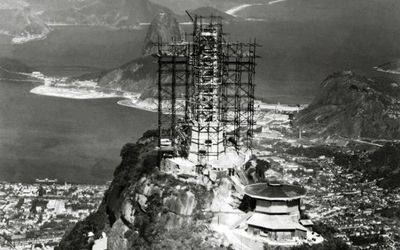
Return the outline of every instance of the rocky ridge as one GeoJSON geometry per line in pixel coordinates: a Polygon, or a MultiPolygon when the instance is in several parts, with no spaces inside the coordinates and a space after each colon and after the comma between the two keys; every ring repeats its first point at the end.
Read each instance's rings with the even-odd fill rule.
{"type": "Polygon", "coordinates": [[[212,191],[203,186],[185,182],[172,176],[158,171],[155,150],[156,140],[154,132],[148,131],[137,143],[125,145],[121,152],[122,161],[115,171],[113,180],[98,210],[83,221],[77,223],[73,229],[65,235],[59,245],[58,249],[90,249],[86,238],[87,232],[92,231],[97,237],[104,231],[108,236],[108,244],[107,249],[113,250],[136,249],[188,249],[195,245],[202,249],[212,249],[218,247],[221,243],[219,237],[207,227],[213,215],[208,212],[215,197],[212,191]]]}
{"type": "Polygon", "coordinates": [[[155,48],[155,44],[160,43],[180,42],[185,40],[185,35],[183,30],[180,26],[176,18],[172,15],[168,13],[162,12],[157,15],[153,20],[150,25],[147,32],[143,49],[143,55],[147,56],[152,54],[156,52],[155,48]]]}

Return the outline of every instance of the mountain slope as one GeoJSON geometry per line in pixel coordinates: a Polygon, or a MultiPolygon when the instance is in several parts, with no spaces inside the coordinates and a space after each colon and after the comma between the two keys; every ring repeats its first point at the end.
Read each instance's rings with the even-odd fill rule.
{"type": "Polygon", "coordinates": [[[141,98],[151,97],[155,96],[157,91],[156,86],[156,74],[158,66],[157,60],[154,56],[150,55],[155,52],[153,48],[154,43],[158,42],[158,39],[163,42],[180,41],[184,40],[184,35],[174,15],[167,13],[159,13],[154,19],[149,27],[146,37],[143,52],[144,56],[133,60],[116,68],[96,73],[86,74],[76,78],[79,80],[91,80],[97,82],[98,86],[108,89],[119,90],[138,93],[142,94],[141,98]]]}
{"type": "Polygon", "coordinates": [[[324,136],[326,137],[335,135],[352,138],[360,138],[395,139],[400,139],[400,88],[387,84],[383,84],[357,75],[352,72],[344,71],[329,76],[321,85],[319,93],[316,95],[312,103],[295,117],[294,124],[301,129],[315,136],[324,136]]]}
{"type": "Polygon", "coordinates": [[[91,249],[87,242],[86,234],[90,231],[94,232],[97,238],[102,232],[106,232],[108,237],[107,249],[112,250],[145,249],[189,249],[195,245],[200,249],[211,249],[220,244],[216,244],[212,234],[205,225],[209,220],[204,214],[204,210],[209,206],[213,199],[213,193],[203,186],[184,182],[173,177],[159,172],[157,166],[157,152],[153,150],[156,145],[156,139],[154,131],[149,131],[135,144],[126,144],[121,151],[122,163],[115,169],[114,178],[97,211],[82,221],[77,223],[71,231],[65,234],[59,245],[59,249],[91,249]]]}
{"type": "Polygon", "coordinates": [[[155,88],[155,83],[156,77],[155,73],[157,69],[157,59],[152,56],[145,56],[131,61],[119,67],[101,72],[93,73],[86,74],[70,80],[91,80],[97,82],[98,86],[108,89],[118,90],[131,92],[142,93],[146,92],[148,90],[155,88]]]}
{"type": "Polygon", "coordinates": [[[156,52],[154,48],[156,43],[169,43],[173,41],[179,42],[180,41],[184,41],[185,37],[184,33],[175,17],[169,13],[159,13],[153,20],[150,25],[147,32],[145,40],[145,44],[143,50],[143,55],[149,55],[156,52]]]}

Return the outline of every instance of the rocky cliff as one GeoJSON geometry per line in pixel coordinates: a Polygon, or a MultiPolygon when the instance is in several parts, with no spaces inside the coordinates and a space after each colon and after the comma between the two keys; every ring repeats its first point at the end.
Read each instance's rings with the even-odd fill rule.
{"type": "Polygon", "coordinates": [[[145,44],[143,50],[143,55],[150,55],[156,52],[154,45],[159,42],[164,43],[169,43],[174,41],[177,42],[184,41],[185,37],[184,33],[174,15],[172,15],[169,13],[162,12],[157,15],[153,20],[150,25],[147,32],[145,40],[145,44]]]}
{"type": "Polygon", "coordinates": [[[157,79],[157,69],[158,67],[157,60],[154,56],[150,55],[156,51],[153,48],[158,39],[163,42],[180,41],[184,40],[184,34],[175,16],[166,12],[157,14],[149,27],[145,40],[145,44],[143,48],[143,57],[135,59],[119,67],[112,69],[80,76],[76,79],[83,80],[92,80],[98,83],[98,86],[108,89],[118,90],[139,93],[141,93],[141,97],[144,99],[148,97],[155,97],[157,93],[156,83],[157,79]]]}
{"type": "Polygon", "coordinates": [[[397,85],[382,83],[358,75],[350,71],[344,71],[332,75],[322,82],[319,91],[310,105],[296,116],[293,124],[314,137],[324,136],[326,137],[335,135],[350,138],[400,139],[400,89],[397,85]]]}
{"type": "Polygon", "coordinates": [[[104,231],[108,237],[108,244],[107,249],[112,250],[137,249],[189,249],[195,246],[199,249],[212,249],[219,244],[207,226],[212,217],[205,212],[213,200],[213,192],[202,186],[188,183],[158,171],[155,148],[156,144],[155,133],[151,131],[146,133],[137,143],[125,145],[121,151],[122,163],[115,169],[114,178],[98,210],[83,221],[77,223],[73,229],[65,235],[59,245],[59,249],[89,249],[86,236],[89,231],[94,232],[97,237],[104,231]]]}

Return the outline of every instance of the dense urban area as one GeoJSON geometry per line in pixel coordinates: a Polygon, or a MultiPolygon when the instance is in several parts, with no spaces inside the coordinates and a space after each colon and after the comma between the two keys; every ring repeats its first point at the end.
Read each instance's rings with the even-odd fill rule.
{"type": "MultiPolygon", "coordinates": [[[[307,140],[293,137],[289,138],[285,132],[290,131],[290,118],[293,109],[261,107],[264,111],[258,113],[260,126],[256,136],[254,153],[258,159],[267,161],[270,167],[265,173],[268,180],[277,179],[293,184],[299,184],[305,187],[308,193],[303,203],[308,217],[313,221],[317,231],[322,234],[344,242],[349,246],[361,249],[371,249],[378,247],[389,249],[399,249],[400,222],[397,218],[398,208],[400,204],[400,188],[383,188],[378,185],[376,180],[370,180],[360,171],[354,168],[338,164],[338,157],[332,156],[330,151],[321,150],[320,145],[307,140]]],[[[16,247],[24,247],[44,243],[48,246],[56,246],[64,233],[78,221],[83,219],[98,207],[108,185],[84,185],[45,183],[24,184],[1,182],[0,187],[1,204],[0,217],[1,246],[6,248],[11,246],[16,247]]]]}
{"type": "Polygon", "coordinates": [[[71,184],[39,183],[27,184],[0,182],[0,248],[9,249],[13,248],[20,249],[37,245],[49,247],[57,245],[63,234],[78,221],[83,219],[96,209],[100,203],[107,185],[89,185],[71,184]]]}
{"type": "Polygon", "coordinates": [[[259,159],[264,159],[270,163],[270,168],[266,173],[268,179],[275,178],[284,180],[289,183],[300,184],[306,188],[307,194],[304,203],[308,216],[312,219],[317,230],[336,239],[343,240],[347,245],[361,249],[399,249],[400,222],[398,218],[398,210],[400,203],[400,187],[379,187],[377,179],[370,180],[367,175],[352,165],[352,161],[344,158],[359,154],[351,150],[351,147],[345,146],[339,148],[347,153],[334,155],[329,148],[334,146],[318,143],[304,139],[288,139],[283,135],[285,128],[290,128],[289,113],[281,110],[268,113],[263,120],[267,122],[272,129],[264,129],[258,133],[255,153],[259,159]],[[346,160],[346,165],[340,162],[346,160]]]}

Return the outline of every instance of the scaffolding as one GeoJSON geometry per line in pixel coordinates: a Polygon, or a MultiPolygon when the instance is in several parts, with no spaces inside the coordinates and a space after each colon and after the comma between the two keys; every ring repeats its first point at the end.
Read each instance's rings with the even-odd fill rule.
{"type": "Polygon", "coordinates": [[[251,150],[254,122],[254,87],[253,78],[255,71],[256,43],[236,43],[226,42],[223,30],[223,18],[214,16],[206,17],[196,16],[193,20],[193,26],[192,41],[166,44],[158,43],[157,55],[159,67],[158,74],[158,120],[160,157],[177,156],[187,157],[192,161],[202,164],[213,158],[217,159],[229,146],[239,150],[251,150]]]}

